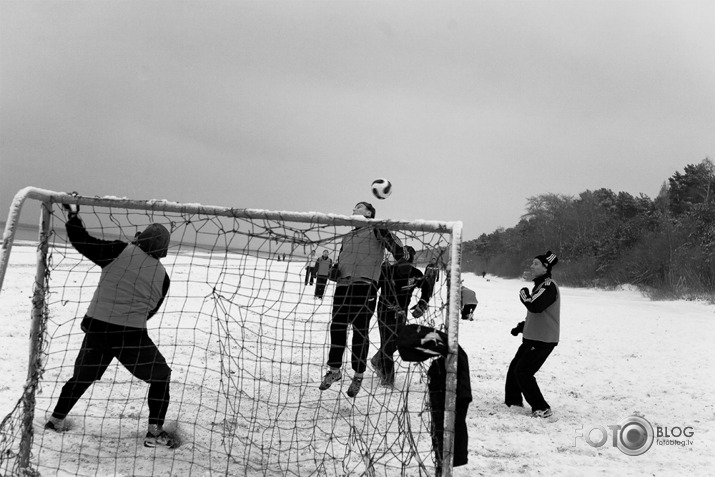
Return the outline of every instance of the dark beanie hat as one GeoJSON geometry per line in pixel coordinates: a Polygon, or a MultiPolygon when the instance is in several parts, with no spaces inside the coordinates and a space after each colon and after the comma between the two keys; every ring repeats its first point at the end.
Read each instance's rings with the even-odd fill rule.
{"type": "Polygon", "coordinates": [[[143,250],[147,254],[160,258],[166,257],[170,241],[170,233],[163,225],[156,223],[152,223],[141,232],[137,234],[133,243],[143,250]]]}
{"type": "Polygon", "coordinates": [[[546,267],[547,271],[551,271],[552,267],[558,263],[558,258],[552,251],[547,251],[545,254],[534,257],[537,259],[546,267]]]}
{"type": "Polygon", "coordinates": [[[359,204],[363,204],[371,213],[371,218],[375,218],[376,211],[374,206],[372,204],[362,201],[364,202],[359,202],[359,204]]]}

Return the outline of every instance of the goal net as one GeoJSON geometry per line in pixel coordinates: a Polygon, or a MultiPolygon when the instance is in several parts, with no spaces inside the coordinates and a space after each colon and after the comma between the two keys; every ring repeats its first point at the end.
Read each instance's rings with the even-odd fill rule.
{"type": "MultiPolygon", "coordinates": [[[[30,354],[22,359],[28,375],[6,387],[17,393],[11,403],[1,399],[0,455],[0,475],[99,475],[394,476],[451,475],[458,324],[457,294],[447,283],[459,283],[461,222],[373,220],[332,214],[265,211],[107,197],[85,197],[27,187],[17,194],[6,223],[0,266],[0,305],[13,324],[0,319],[0,326],[30,332],[30,354]],[[350,335],[343,356],[342,379],[323,391],[317,389],[325,372],[330,342],[329,331],[335,282],[328,281],[323,300],[317,299],[309,268],[325,250],[335,262],[343,240],[356,226],[387,229],[404,244],[415,248],[414,266],[423,271],[431,259],[442,265],[427,311],[418,319],[407,313],[407,322],[428,325],[449,335],[443,464],[434,457],[427,371],[430,363],[406,363],[395,353],[395,385],[384,387],[368,362],[361,391],[352,399],[345,394],[352,376],[350,335]],[[93,383],[65,419],[68,429],[62,434],[44,429],[64,384],[71,376],[85,334],[80,328],[102,270],[72,247],[65,230],[67,215],[61,204],[79,205],[81,218],[89,234],[99,239],[130,241],[150,223],[161,223],[172,233],[168,255],[161,261],[172,281],[164,302],[147,324],[149,334],[171,368],[170,401],[164,428],[177,437],[176,449],[144,448],[148,412],[147,385],[114,359],[100,380],[93,383]],[[14,241],[21,207],[26,202],[40,205],[40,227],[33,242],[14,241]]],[[[371,317],[369,336],[370,358],[381,344],[376,316],[371,317]]],[[[11,363],[4,363],[0,370],[6,377],[11,363]]]]}

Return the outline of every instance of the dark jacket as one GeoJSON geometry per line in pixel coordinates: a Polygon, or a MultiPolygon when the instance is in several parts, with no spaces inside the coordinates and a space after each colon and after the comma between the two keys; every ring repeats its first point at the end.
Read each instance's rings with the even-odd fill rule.
{"type": "Polygon", "coordinates": [[[400,261],[393,264],[386,262],[382,264],[378,288],[381,291],[378,306],[378,310],[387,308],[390,309],[400,309],[407,312],[414,288],[420,287],[420,299],[429,302],[433,292],[433,283],[425,278],[422,272],[407,262],[400,261]]]}

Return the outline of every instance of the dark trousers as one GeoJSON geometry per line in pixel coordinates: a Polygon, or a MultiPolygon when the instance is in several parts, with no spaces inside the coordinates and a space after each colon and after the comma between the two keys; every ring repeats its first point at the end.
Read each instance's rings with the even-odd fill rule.
{"type": "Polygon", "coordinates": [[[347,334],[348,326],[352,324],[352,350],[351,361],[353,370],[357,373],[363,373],[366,368],[367,357],[369,350],[369,326],[370,320],[375,311],[377,291],[375,284],[358,282],[347,285],[340,285],[336,286],[333,304],[332,317],[330,325],[330,346],[327,365],[333,368],[341,368],[344,351],[347,345],[347,334]]]}
{"type": "Polygon", "coordinates": [[[476,308],[477,304],[468,304],[464,305],[461,311],[461,319],[464,320],[468,320],[476,308]]]}
{"type": "Polygon", "coordinates": [[[306,268],[305,277],[305,285],[307,286],[308,284],[313,285],[314,280],[313,269],[312,267],[308,267],[310,268],[306,268]]]}
{"type": "Polygon", "coordinates": [[[63,387],[52,416],[59,419],[64,419],[93,382],[100,379],[113,359],[117,358],[134,376],[150,384],[148,395],[149,424],[163,425],[170,399],[169,388],[171,369],[149,336],[146,329],[118,326],[96,320],[84,318],[83,325],[85,336],[79,353],[75,362],[73,376],[63,387]]]}
{"type": "Polygon", "coordinates": [[[549,405],[545,400],[536,381],[535,376],[555,347],[557,343],[548,343],[524,339],[511,362],[507,373],[505,389],[505,404],[510,405],[523,405],[522,394],[531,407],[533,411],[549,409],[549,405]]]}
{"type": "Polygon", "coordinates": [[[378,364],[383,373],[387,376],[394,376],[394,354],[397,349],[397,338],[400,331],[406,322],[406,315],[404,311],[391,309],[390,307],[380,304],[378,307],[378,325],[381,341],[381,345],[377,353],[378,364]]]}
{"type": "Polygon", "coordinates": [[[327,275],[316,275],[315,294],[316,297],[323,298],[328,279],[327,275]]]}
{"type": "MultiPolygon", "coordinates": [[[[433,449],[435,453],[437,467],[441,468],[443,457],[444,423],[445,405],[445,383],[441,380],[435,383],[430,382],[428,386],[430,398],[430,405],[432,425],[432,437],[433,449]]],[[[466,422],[467,412],[471,399],[461,398],[457,398],[455,409],[455,418],[453,458],[453,466],[462,466],[468,464],[468,431],[466,422]]],[[[440,366],[444,367],[444,360],[435,360],[431,366],[440,366]],[[439,364],[437,361],[443,361],[439,364]]]]}

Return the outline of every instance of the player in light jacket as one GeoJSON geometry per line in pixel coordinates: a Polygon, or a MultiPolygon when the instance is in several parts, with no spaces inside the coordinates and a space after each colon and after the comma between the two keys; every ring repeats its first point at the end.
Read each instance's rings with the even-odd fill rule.
{"type": "MultiPolygon", "coordinates": [[[[390,252],[398,261],[404,257],[403,245],[389,230],[367,226],[357,227],[344,237],[337,261],[338,275],[335,289],[330,330],[330,345],[327,363],[329,369],[318,388],[323,391],[342,378],[340,370],[344,351],[347,345],[347,331],[350,324],[353,328],[351,361],[354,375],[347,393],[349,397],[355,397],[361,388],[369,347],[369,322],[375,311],[377,298],[377,286],[386,251],[390,252]]],[[[354,207],[353,215],[361,215],[368,218],[375,218],[375,208],[368,202],[360,202],[354,207]]]]}
{"type": "Polygon", "coordinates": [[[76,250],[101,268],[99,282],[81,324],[85,336],[75,364],[72,378],[64,385],[51,417],[44,427],[59,432],[66,430],[65,418],[92,383],[100,379],[114,357],[133,375],[149,384],[148,401],[149,416],[147,433],[144,442],[145,447],[174,447],[175,439],[162,428],[170,399],[169,389],[171,370],[165,359],[147,333],[147,320],[155,314],[163,303],[170,285],[169,277],[160,261],[167,253],[170,240],[170,232],[161,224],[149,224],[130,244],[119,240],[105,241],[89,235],[77,212],[65,206],[69,211],[66,226],[68,238],[76,250]]]}
{"type": "Polygon", "coordinates": [[[558,257],[549,250],[546,254],[535,257],[531,266],[534,286],[531,292],[525,287],[520,290],[520,300],[527,310],[525,321],[518,324],[512,331],[514,337],[523,331],[523,340],[508,368],[505,389],[505,405],[510,406],[523,406],[522,396],[531,405],[533,417],[546,418],[552,415],[551,407],[544,398],[534,376],[539,370],[559,342],[560,332],[560,292],[557,284],[551,277],[552,267],[558,263],[558,257]]]}

